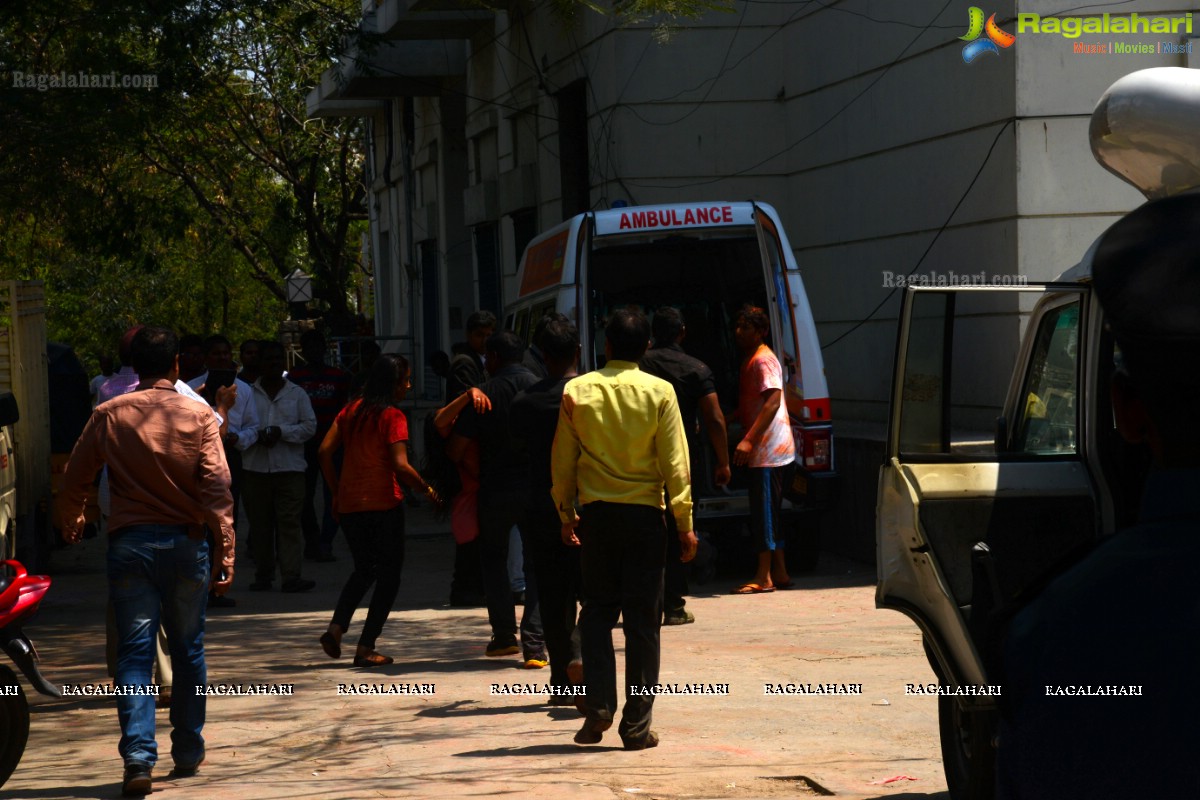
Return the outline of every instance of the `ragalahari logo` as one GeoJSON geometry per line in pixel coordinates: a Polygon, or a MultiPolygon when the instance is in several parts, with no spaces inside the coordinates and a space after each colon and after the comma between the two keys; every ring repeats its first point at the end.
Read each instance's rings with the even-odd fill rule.
{"type": "Polygon", "coordinates": [[[965,63],[970,64],[980,55],[984,53],[992,53],[998,56],[1001,48],[1007,49],[1014,44],[1016,37],[1002,30],[995,22],[995,14],[991,14],[984,23],[984,13],[981,8],[972,6],[969,10],[969,29],[966,35],[958,38],[969,43],[963,48],[963,59],[965,63]],[[986,38],[980,39],[981,34],[986,34],[986,38]]]}

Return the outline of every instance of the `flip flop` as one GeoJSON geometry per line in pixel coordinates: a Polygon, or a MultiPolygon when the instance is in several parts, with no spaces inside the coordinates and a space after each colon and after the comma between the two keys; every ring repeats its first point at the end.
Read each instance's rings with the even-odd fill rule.
{"type": "Polygon", "coordinates": [[[340,658],[341,652],[340,645],[328,630],[319,639],[322,649],[330,658],[340,658]]]}
{"type": "Polygon", "coordinates": [[[776,589],[783,590],[789,590],[795,587],[795,581],[790,580],[780,583],[775,583],[774,586],[776,589]]]}
{"type": "Polygon", "coordinates": [[[746,583],[734,589],[731,593],[740,595],[766,593],[775,592],[775,586],[764,587],[754,583],[746,583]]]}

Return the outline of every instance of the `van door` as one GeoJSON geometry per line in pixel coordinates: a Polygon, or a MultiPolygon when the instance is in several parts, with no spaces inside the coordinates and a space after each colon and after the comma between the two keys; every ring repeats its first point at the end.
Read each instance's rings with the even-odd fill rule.
{"type": "Polygon", "coordinates": [[[1084,409],[1092,400],[1081,377],[1081,353],[1087,353],[1087,287],[1073,284],[1002,288],[908,288],[904,298],[894,377],[887,459],[880,472],[877,514],[877,606],[905,612],[921,627],[935,672],[946,685],[984,685],[998,682],[999,650],[1006,622],[1057,570],[1078,558],[1094,541],[1099,530],[1096,491],[1085,460],[1084,409]],[[1029,333],[1015,356],[1004,356],[1026,317],[1029,333]]]}

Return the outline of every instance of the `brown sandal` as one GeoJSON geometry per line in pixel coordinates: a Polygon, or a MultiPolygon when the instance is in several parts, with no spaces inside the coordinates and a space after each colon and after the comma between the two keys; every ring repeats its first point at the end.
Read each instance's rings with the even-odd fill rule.
{"type": "Polygon", "coordinates": [[[340,658],[341,652],[340,645],[332,634],[327,631],[318,638],[322,648],[326,655],[335,659],[340,658]]]}

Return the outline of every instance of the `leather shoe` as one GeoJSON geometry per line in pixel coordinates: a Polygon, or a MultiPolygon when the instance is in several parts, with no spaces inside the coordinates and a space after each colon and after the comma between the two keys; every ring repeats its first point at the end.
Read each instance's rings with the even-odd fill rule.
{"type": "Polygon", "coordinates": [[[650,731],[643,739],[635,741],[627,740],[623,740],[623,748],[628,751],[635,751],[653,748],[659,744],[659,737],[654,731],[650,731]]]}
{"type": "Polygon", "coordinates": [[[287,593],[295,593],[306,592],[315,587],[316,582],[308,579],[297,578],[285,581],[281,587],[281,591],[287,593]]]}
{"type": "Polygon", "coordinates": [[[140,764],[130,764],[125,766],[122,787],[122,796],[129,797],[139,797],[150,793],[152,789],[151,767],[140,764]]]}
{"type": "Polygon", "coordinates": [[[197,774],[199,767],[204,763],[205,757],[202,752],[200,759],[191,764],[182,764],[176,763],[172,773],[172,777],[179,778],[187,778],[192,777],[197,774]]]}
{"type": "Polygon", "coordinates": [[[578,744],[598,744],[602,739],[603,732],[609,729],[612,724],[611,720],[587,719],[574,737],[574,741],[578,744]]]}

